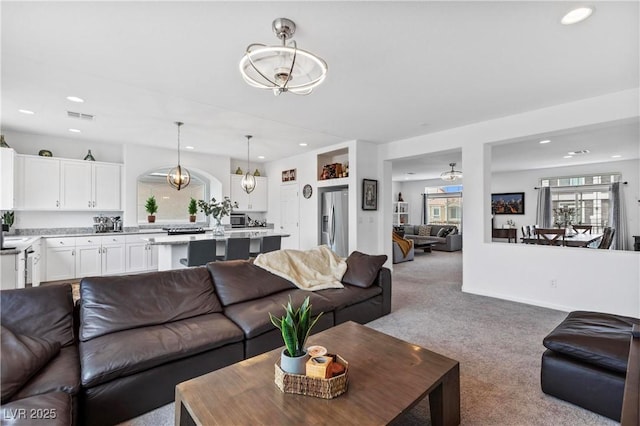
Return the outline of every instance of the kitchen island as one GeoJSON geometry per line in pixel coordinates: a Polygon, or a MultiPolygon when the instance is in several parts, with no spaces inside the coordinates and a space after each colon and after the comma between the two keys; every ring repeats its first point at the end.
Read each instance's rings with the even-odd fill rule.
{"type": "Polygon", "coordinates": [[[265,236],[281,236],[282,238],[289,237],[290,234],[275,232],[272,230],[263,228],[258,230],[234,230],[226,231],[224,236],[214,236],[211,230],[201,234],[167,235],[168,236],[141,238],[151,245],[158,245],[158,271],[186,268],[179,260],[187,257],[187,245],[189,241],[208,239],[214,239],[217,243],[217,247],[216,254],[223,257],[225,248],[225,241],[230,238],[250,238],[251,242],[250,251],[257,252],[260,246],[260,240],[265,236]]]}

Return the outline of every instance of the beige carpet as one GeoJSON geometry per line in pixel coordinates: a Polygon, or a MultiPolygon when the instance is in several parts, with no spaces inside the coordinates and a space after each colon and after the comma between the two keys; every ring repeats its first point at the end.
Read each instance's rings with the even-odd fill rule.
{"type": "MultiPolygon", "coordinates": [[[[463,425],[506,425],[510,426],[549,425],[616,425],[617,423],[544,394],[540,390],[540,358],[544,349],[541,343],[544,336],[564,318],[566,313],[532,306],[461,293],[461,252],[448,253],[442,252],[424,253],[419,252],[415,261],[396,264],[393,276],[393,294],[392,313],[368,324],[373,328],[458,360],[461,366],[461,408],[463,425]]],[[[123,424],[130,426],[150,426],[173,425],[174,406],[170,404],[123,424]]],[[[430,425],[428,401],[424,399],[398,422],[403,425],[430,425]]]]}

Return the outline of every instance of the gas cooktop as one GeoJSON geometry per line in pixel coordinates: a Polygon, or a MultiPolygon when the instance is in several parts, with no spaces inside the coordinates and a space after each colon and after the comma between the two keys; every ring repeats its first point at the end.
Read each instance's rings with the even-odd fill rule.
{"type": "Polygon", "coordinates": [[[161,228],[166,231],[168,235],[173,235],[194,234],[202,234],[206,232],[202,227],[197,227],[192,228],[161,228]]]}

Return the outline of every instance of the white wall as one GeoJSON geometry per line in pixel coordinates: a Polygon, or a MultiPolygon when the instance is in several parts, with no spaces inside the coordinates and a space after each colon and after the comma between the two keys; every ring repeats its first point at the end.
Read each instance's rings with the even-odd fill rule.
{"type": "Polygon", "coordinates": [[[510,219],[514,221],[519,230],[521,226],[536,224],[536,211],[538,190],[533,189],[539,185],[539,180],[545,177],[605,173],[621,173],[621,179],[629,183],[623,186],[622,190],[627,216],[627,221],[629,234],[628,241],[629,246],[633,247],[633,235],[640,235],[640,210],[637,206],[640,192],[640,160],[627,160],[585,165],[499,173],[492,173],[491,188],[493,193],[514,192],[525,192],[525,215],[495,215],[494,226],[499,228],[510,219]]]}
{"type": "MultiPolygon", "coordinates": [[[[385,194],[380,186],[380,173],[376,155],[377,145],[362,141],[349,141],[306,153],[266,163],[265,168],[268,176],[275,177],[269,179],[269,200],[267,220],[274,223],[275,229],[279,229],[281,222],[280,189],[282,185],[297,185],[300,194],[304,184],[311,184],[313,192],[309,200],[299,195],[299,249],[307,249],[317,246],[320,242],[320,209],[319,194],[333,184],[348,185],[349,189],[349,252],[356,250],[372,254],[381,253],[383,241],[378,237],[382,232],[382,207],[385,194]],[[349,177],[334,181],[318,181],[317,155],[344,148],[349,148],[349,177]],[[379,209],[375,211],[363,211],[361,207],[362,183],[363,178],[379,180],[379,209]],[[297,182],[282,184],[280,177],[282,170],[297,169],[297,182]]],[[[285,239],[289,247],[292,242],[285,239]]]]}
{"type": "MultiPolygon", "coordinates": [[[[625,252],[546,247],[531,245],[498,244],[490,242],[491,143],[590,125],[631,118],[639,116],[639,90],[633,89],[470,125],[387,144],[380,147],[378,156],[383,165],[391,160],[452,149],[462,148],[462,161],[465,178],[463,228],[463,291],[518,301],[565,310],[588,309],[640,317],[640,257],[637,252],[625,252]],[[557,280],[557,289],[549,286],[552,279],[557,280]]],[[[385,181],[391,179],[390,168],[383,168],[385,181]]],[[[391,255],[391,243],[384,244],[386,253],[391,255]]],[[[385,212],[391,224],[391,205],[385,212]]],[[[638,208],[637,201],[627,211],[638,208]]],[[[379,238],[387,238],[383,232],[379,238]]]]}

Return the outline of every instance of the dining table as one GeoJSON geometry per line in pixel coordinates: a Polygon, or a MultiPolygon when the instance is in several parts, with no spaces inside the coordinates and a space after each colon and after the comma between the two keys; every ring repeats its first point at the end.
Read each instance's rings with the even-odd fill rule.
{"type": "MultiPolygon", "coordinates": [[[[575,247],[587,247],[591,244],[598,241],[602,238],[603,233],[595,233],[591,234],[587,233],[579,233],[577,234],[573,234],[565,235],[563,240],[560,238],[558,241],[558,245],[562,246],[575,247]]],[[[522,242],[526,244],[537,244],[538,240],[536,236],[531,236],[522,238],[522,242]]],[[[549,245],[548,241],[541,238],[540,243],[542,245],[549,245]]]]}

